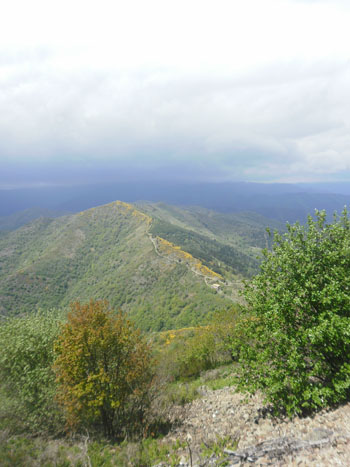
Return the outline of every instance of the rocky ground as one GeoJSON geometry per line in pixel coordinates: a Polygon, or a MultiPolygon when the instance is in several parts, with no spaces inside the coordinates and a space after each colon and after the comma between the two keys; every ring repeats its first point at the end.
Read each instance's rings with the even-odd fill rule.
{"type": "Polygon", "coordinates": [[[176,407],[172,415],[173,420],[178,420],[180,424],[167,435],[165,441],[182,440],[188,446],[183,450],[180,465],[187,466],[227,465],[322,466],[350,466],[350,403],[331,411],[322,411],[313,417],[278,420],[263,416],[261,398],[257,396],[244,400],[244,396],[235,392],[233,387],[212,391],[204,386],[200,388],[202,397],[183,407],[176,407]]]}

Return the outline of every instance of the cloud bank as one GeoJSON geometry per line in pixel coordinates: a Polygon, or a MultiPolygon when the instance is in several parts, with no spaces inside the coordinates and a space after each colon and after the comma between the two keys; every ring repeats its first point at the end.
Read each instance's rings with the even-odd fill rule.
{"type": "Polygon", "coordinates": [[[151,0],[147,2],[42,2],[13,1],[0,20],[0,142],[0,186],[33,183],[68,183],[146,177],[190,180],[311,181],[347,178],[350,171],[350,61],[348,45],[350,41],[350,8],[346,2],[281,0],[209,1],[178,2],[151,0]]]}

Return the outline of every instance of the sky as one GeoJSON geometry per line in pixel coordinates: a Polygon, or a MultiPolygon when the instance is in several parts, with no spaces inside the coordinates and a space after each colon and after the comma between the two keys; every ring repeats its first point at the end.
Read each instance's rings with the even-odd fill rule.
{"type": "Polygon", "coordinates": [[[3,4],[0,20],[0,188],[144,179],[148,180],[298,182],[350,180],[350,2],[339,0],[112,0],[12,0],[3,4]]]}

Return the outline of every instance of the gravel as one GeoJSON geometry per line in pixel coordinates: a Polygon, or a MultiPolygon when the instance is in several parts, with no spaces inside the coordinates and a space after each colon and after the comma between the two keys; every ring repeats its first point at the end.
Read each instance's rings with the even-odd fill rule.
{"type": "MultiPolygon", "coordinates": [[[[247,398],[230,387],[214,391],[203,386],[199,389],[202,397],[183,407],[175,407],[171,415],[172,420],[177,420],[178,424],[165,438],[166,442],[179,440],[187,443],[188,448],[183,450],[180,465],[190,466],[190,452],[192,452],[192,466],[220,465],[226,457],[228,465],[253,465],[328,466],[350,466],[350,403],[331,411],[324,410],[312,417],[288,419],[277,419],[262,415],[264,406],[259,395],[247,398]],[[212,445],[218,446],[223,438],[228,446],[223,456],[219,457],[212,445]],[[213,449],[213,454],[208,457],[203,456],[203,445],[213,449]]],[[[224,445],[220,451],[224,452],[224,445]]]]}

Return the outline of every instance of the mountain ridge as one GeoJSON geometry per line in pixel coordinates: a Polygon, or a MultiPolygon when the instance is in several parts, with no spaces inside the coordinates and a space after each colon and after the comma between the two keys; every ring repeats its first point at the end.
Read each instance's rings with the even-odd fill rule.
{"type": "MultiPolygon", "coordinates": [[[[40,218],[12,232],[8,232],[0,236],[0,313],[4,315],[30,312],[38,308],[66,307],[74,300],[108,299],[114,308],[121,307],[143,330],[158,330],[202,324],[215,312],[231,306],[233,301],[239,301],[238,292],[243,278],[248,277],[258,270],[259,261],[256,257],[265,245],[268,220],[251,214],[222,214],[200,208],[180,208],[163,204],[133,204],[117,201],[105,205],[54,219],[40,218]]],[[[272,227],[281,226],[275,222],[272,227]]]]}
{"type": "Polygon", "coordinates": [[[231,303],[229,299],[219,295],[200,278],[195,276],[189,267],[184,263],[170,261],[157,255],[148,234],[152,218],[131,205],[123,202],[116,202],[76,214],[53,219],[39,219],[0,238],[0,305],[2,314],[30,312],[38,307],[47,308],[66,306],[73,300],[87,301],[90,297],[110,299],[112,306],[124,308],[143,329],[161,329],[174,326],[181,327],[203,320],[217,309],[223,309],[231,303]]]}

